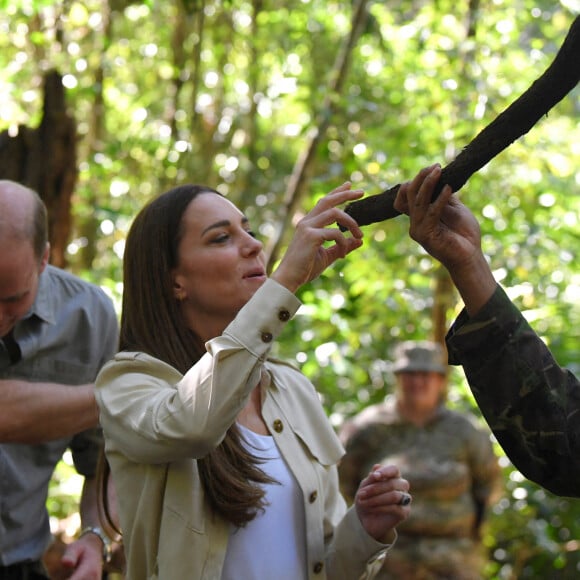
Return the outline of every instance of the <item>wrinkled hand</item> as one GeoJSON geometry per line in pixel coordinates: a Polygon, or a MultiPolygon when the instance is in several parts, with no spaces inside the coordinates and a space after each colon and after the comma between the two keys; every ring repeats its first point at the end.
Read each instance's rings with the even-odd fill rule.
{"type": "Polygon", "coordinates": [[[408,493],[409,487],[408,481],[402,478],[398,468],[392,465],[382,466],[376,463],[370,473],[360,484],[355,497],[355,505],[357,513],[362,525],[370,536],[379,542],[390,543],[394,528],[402,521],[406,519],[410,512],[410,505],[404,506],[399,504],[404,493],[408,493]]]}
{"type": "Polygon", "coordinates": [[[61,560],[63,566],[72,570],[69,580],[100,580],[102,577],[102,544],[100,539],[92,534],[86,534],[74,542],[68,545],[61,560]]]}
{"type": "Polygon", "coordinates": [[[361,198],[363,194],[363,190],[351,190],[351,182],[346,182],[319,200],[315,207],[297,224],[294,236],[276,271],[272,274],[272,278],[293,292],[302,285],[315,278],[338,259],[342,258],[362,245],[363,233],[354,219],[336,206],[361,198]],[[338,222],[351,234],[344,233],[336,226],[338,222]],[[326,246],[326,242],[334,242],[326,246]]]}
{"type": "Polygon", "coordinates": [[[446,185],[436,200],[431,202],[433,191],[441,176],[441,167],[437,164],[421,170],[414,179],[401,185],[393,205],[398,211],[408,214],[410,219],[409,236],[423,247],[428,253],[441,262],[450,270],[472,261],[481,254],[481,237],[479,224],[470,210],[453,195],[450,186],[446,185]]]}

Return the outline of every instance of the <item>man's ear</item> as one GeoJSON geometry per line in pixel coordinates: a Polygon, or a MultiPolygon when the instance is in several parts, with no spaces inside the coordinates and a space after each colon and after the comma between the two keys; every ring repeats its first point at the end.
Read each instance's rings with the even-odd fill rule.
{"type": "Polygon", "coordinates": [[[41,258],[40,267],[40,273],[42,273],[46,267],[49,261],[50,251],[50,243],[48,242],[47,241],[45,249],[41,258]]]}

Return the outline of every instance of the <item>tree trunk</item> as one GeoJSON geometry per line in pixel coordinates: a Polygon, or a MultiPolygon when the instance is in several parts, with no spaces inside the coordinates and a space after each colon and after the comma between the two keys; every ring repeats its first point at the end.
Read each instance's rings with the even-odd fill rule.
{"type": "Polygon", "coordinates": [[[44,100],[42,121],[37,129],[20,126],[17,135],[11,136],[7,130],[0,134],[0,178],[18,182],[36,191],[46,204],[48,212],[49,232],[49,240],[51,244],[51,263],[60,267],[66,267],[66,251],[71,230],[71,200],[78,174],[76,150],[77,139],[76,124],[73,117],[66,111],[65,94],[61,75],[55,71],[49,71],[44,78],[44,100]]]}

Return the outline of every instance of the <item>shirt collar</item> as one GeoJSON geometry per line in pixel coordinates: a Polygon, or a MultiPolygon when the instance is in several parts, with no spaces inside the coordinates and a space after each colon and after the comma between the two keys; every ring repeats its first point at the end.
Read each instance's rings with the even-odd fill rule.
{"type": "Polygon", "coordinates": [[[42,320],[50,324],[54,324],[56,320],[54,312],[55,309],[50,290],[50,275],[49,270],[50,266],[47,266],[41,274],[40,273],[36,298],[31,308],[25,316],[24,318],[28,319],[35,315],[42,320]]]}

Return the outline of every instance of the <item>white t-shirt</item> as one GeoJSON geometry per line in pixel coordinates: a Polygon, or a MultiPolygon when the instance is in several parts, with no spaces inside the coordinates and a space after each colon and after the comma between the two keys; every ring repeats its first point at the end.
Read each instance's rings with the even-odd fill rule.
{"type": "Polygon", "coordinates": [[[260,466],[263,471],[279,483],[265,485],[265,499],[267,503],[264,512],[259,512],[257,516],[243,528],[232,528],[229,539],[221,580],[264,580],[272,578],[279,580],[299,580],[307,578],[305,517],[302,493],[294,477],[281,456],[272,436],[258,434],[238,424],[248,449],[255,456],[265,460],[260,466]]]}

